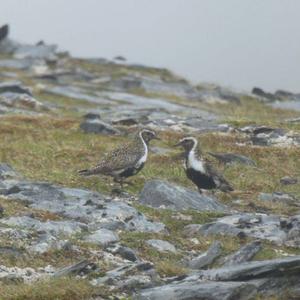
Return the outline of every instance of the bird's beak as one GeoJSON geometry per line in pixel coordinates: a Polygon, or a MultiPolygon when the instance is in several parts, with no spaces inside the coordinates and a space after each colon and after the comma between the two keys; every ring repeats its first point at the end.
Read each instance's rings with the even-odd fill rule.
{"type": "Polygon", "coordinates": [[[173,146],[176,147],[183,145],[181,143],[181,142],[178,142],[178,143],[173,146]]]}
{"type": "Polygon", "coordinates": [[[152,139],[159,140],[160,141],[162,139],[160,138],[157,136],[156,136],[152,139]]]}

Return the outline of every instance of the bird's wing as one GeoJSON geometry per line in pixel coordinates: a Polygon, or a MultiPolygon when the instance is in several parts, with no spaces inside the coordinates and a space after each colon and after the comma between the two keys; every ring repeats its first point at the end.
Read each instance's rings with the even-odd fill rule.
{"type": "Polygon", "coordinates": [[[226,185],[230,186],[228,182],[226,180],[207,160],[205,162],[205,169],[206,169],[208,174],[212,177],[214,181],[217,186],[226,185]]]}
{"type": "Polygon", "coordinates": [[[133,166],[136,164],[140,157],[140,151],[137,149],[133,148],[131,144],[129,143],[125,144],[118,148],[107,154],[104,158],[96,167],[97,168],[98,168],[100,173],[110,173],[114,171],[122,170],[128,167],[133,166]]]}

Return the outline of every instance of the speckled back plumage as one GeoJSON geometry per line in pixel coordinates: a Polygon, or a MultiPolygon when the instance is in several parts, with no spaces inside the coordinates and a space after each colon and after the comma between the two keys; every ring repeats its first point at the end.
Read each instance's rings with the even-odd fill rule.
{"type": "MultiPolygon", "coordinates": [[[[132,140],[120,146],[111,152],[105,155],[103,159],[94,168],[87,170],[83,170],[78,173],[81,175],[86,175],[84,176],[100,174],[116,177],[128,177],[136,174],[142,169],[144,164],[146,160],[148,151],[148,147],[147,142],[143,139],[142,134],[148,130],[142,130],[136,134],[132,140]],[[145,155],[145,161],[141,161],[141,157],[142,159],[145,155]]],[[[153,133],[155,139],[155,133],[149,130],[147,131],[153,133]]]]}
{"type": "Polygon", "coordinates": [[[95,167],[100,173],[105,174],[111,174],[112,172],[122,170],[127,167],[134,166],[138,161],[145,151],[143,143],[140,137],[138,132],[132,141],[129,142],[122,145],[106,155],[102,161],[95,167]]]}

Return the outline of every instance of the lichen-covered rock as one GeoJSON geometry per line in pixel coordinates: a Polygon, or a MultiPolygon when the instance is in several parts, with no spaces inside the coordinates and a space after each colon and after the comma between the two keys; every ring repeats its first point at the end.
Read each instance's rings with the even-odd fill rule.
{"type": "Polygon", "coordinates": [[[171,252],[176,253],[176,249],[175,246],[170,243],[166,241],[160,240],[150,239],[152,240],[147,240],[146,243],[150,246],[161,252],[171,252]]]}
{"type": "Polygon", "coordinates": [[[229,266],[249,261],[262,249],[262,246],[261,241],[258,240],[253,242],[249,243],[242,247],[237,251],[232,254],[227,256],[222,259],[222,262],[223,266],[229,266]]]}
{"type": "Polygon", "coordinates": [[[106,229],[100,229],[95,232],[85,237],[85,241],[99,245],[103,246],[107,246],[108,245],[116,242],[120,240],[119,239],[118,235],[114,232],[110,230],[106,229]]]}
{"type": "Polygon", "coordinates": [[[180,210],[193,209],[201,211],[207,211],[224,212],[227,210],[226,206],[222,204],[214,198],[199,194],[199,193],[180,186],[163,181],[157,180],[147,181],[141,193],[138,201],[142,204],[151,206],[155,208],[164,208],[176,210],[180,210]]]}
{"type": "Polygon", "coordinates": [[[194,269],[201,269],[206,267],[213,263],[216,259],[218,257],[222,254],[222,246],[220,242],[218,240],[211,245],[207,251],[192,259],[187,264],[189,268],[194,269]]]}

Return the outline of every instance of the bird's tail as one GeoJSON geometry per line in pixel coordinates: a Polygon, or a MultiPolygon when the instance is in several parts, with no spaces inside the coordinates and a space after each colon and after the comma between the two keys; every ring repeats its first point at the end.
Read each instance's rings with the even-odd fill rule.
{"type": "Polygon", "coordinates": [[[229,192],[234,191],[234,189],[230,184],[226,182],[226,183],[221,184],[220,189],[221,191],[225,192],[229,192]]]}
{"type": "Polygon", "coordinates": [[[93,175],[97,173],[95,168],[93,169],[86,169],[78,171],[78,174],[82,176],[88,176],[93,175]]]}
{"type": "Polygon", "coordinates": [[[216,153],[210,152],[208,152],[209,155],[218,159],[220,158],[220,155],[216,153]]]}

